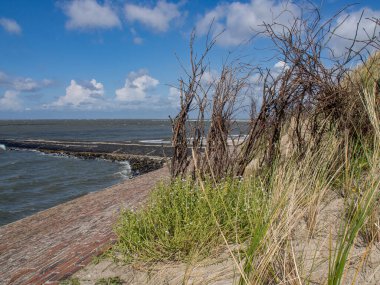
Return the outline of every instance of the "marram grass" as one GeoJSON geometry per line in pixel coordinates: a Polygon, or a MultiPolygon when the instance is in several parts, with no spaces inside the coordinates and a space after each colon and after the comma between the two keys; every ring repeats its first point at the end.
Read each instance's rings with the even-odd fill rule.
{"type": "Polygon", "coordinates": [[[259,186],[260,180],[252,179],[235,178],[224,181],[215,186],[209,181],[204,182],[204,190],[196,182],[179,179],[168,185],[163,184],[159,185],[152,195],[146,208],[138,212],[134,212],[127,210],[123,212],[116,227],[116,232],[119,239],[113,251],[121,253],[125,261],[137,260],[144,261],[188,261],[205,257],[217,252],[224,243],[212,213],[211,208],[228,242],[232,244],[242,244],[260,234],[255,231],[262,229],[267,220],[269,215],[266,202],[268,193],[263,192],[259,186]]]}
{"type": "MultiPolygon", "coordinates": [[[[325,137],[318,149],[308,152],[300,159],[296,153],[274,163],[271,168],[249,177],[239,177],[228,179],[216,184],[209,180],[196,182],[192,180],[176,180],[168,184],[160,184],[150,197],[146,207],[136,212],[128,210],[123,212],[115,228],[119,239],[112,251],[126,262],[138,261],[149,262],[181,261],[192,262],[216,255],[228,245],[241,277],[240,284],[311,284],[316,277],[323,284],[348,284],[345,282],[359,280],[360,270],[372,243],[378,241],[379,229],[378,224],[379,218],[376,204],[379,199],[380,131],[377,105],[371,92],[366,92],[363,103],[370,118],[374,135],[364,140],[356,139],[352,141],[348,138],[344,141],[332,132],[325,137]],[[298,233],[297,229],[300,224],[305,223],[308,236],[301,242],[306,243],[321,234],[316,230],[331,227],[319,218],[324,206],[332,196],[343,200],[347,206],[346,215],[341,216],[339,233],[331,242],[328,256],[322,261],[318,246],[307,255],[314,260],[307,267],[302,260],[303,252],[294,248],[298,233]],[[363,262],[358,265],[355,273],[346,265],[350,263],[350,256],[355,245],[365,242],[368,249],[360,258],[363,262]],[[324,272],[315,271],[320,264],[326,264],[324,272]],[[231,248],[240,249],[235,253],[231,248]],[[351,276],[348,281],[344,275],[351,276]]],[[[327,236],[322,239],[327,240],[331,237],[327,236]]]]}

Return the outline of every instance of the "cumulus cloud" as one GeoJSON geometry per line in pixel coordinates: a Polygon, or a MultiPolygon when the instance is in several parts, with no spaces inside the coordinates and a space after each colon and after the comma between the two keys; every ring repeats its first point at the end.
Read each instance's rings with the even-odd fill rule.
{"type": "Polygon", "coordinates": [[[349,13],[344,13],[340,15],[337,19],[333,28],[337,30],[335,30],[335,34],[332,38],[331,42],[331,46],[335,54],[339,56],[343,54],[350,46],[354,38],[357,30],[356,40],[358,40],[354,47],[355,50],[360,50],[364,45],[363,41],[367,41],[369,37],[375,36],[379,42],[380,38],[380,30],[374,21],[370,20],[374,18],[379,19],[380,17],[380,10],[373,10],[369,8],[364,9],[359,10],[349,13]]]}
{"type": "Polygon", "coordinates": [[[147,100],[147,91],[154,89],[159,83],[159,81],[153,77],[149,76],[147,72],[143,70],[136,72],[130,72],[125,82],[125,86],[115,91],[116,96],[116,100],[126,102],[141,102],[147,100]]]}
{"type": "Polygon", "coordinates": [[[22,108],[22,103],[20,99],[18,98],[19,92],[11,90],[7,90],[3,96],[4,97],[0,97],[0,110],[9,110],[14,111],[21,110],[22,108]]]}
{"type": "Polygon", "coordinates": [[[115,11],[107,4],[101,5],[95,0],[74,0],[69,2],[63,6],[63,10],[68,18],[66,25],[66,29],[87,29],[100,28],[107,29],[121,26],[121,23],[115,11]]]}
{"type": "Polygon", "coordinates": [[[100,109],[103,107],[104,87],[102,83],[98,82],[93,78],[90,82],[77,83],[75,80],[71,80],[70,85],[66,89],[66,95],[62,96],[55,102],[47,107],[71,107],[75,108],[96,109],[100,109]]]}
{"type": "Polygon", "coordinates": [[[133,34],[133,43],[137,45],[139,45],[143,43],[143,39],[142,38],[138,36],[138,34],[134,28],[132,28],[130,29],[132,36],[133,34]]]}
{"type": "Polygon", "coordinates": [[[197,32],[202,35],[207,34],[212,23],[212,34],[215,36],[222,32],[223,32],[218,39],[217,43],[226,46],[232,46],[241,44],[250,39],[254,31],[259,31],[263,22],[271,23],[274,22],[287,25],[292,21],[293,17],[299,15],[300,11],[298,7],[290,1],[291,2],[284,2],[269,0],[252,0],[248,3],[238,2],[234,2],[225,4],[221,4],[217,6],[212,10],[206,13],[196,24],[197,32]]]}
{"type": "Polygon", "coordinates": [[[25,77],[27,78],[21,77],[13,77],[1,71],[0,72],[0,87],[4,87],[18,91],[27,92],[35,92],[45,87],[47,87],[53,84],[53,81],[48,79],[44,79],[40,81],[35,80],[31,78],[25,77]]]}
{"type": "Polygon", "coordinates": [[[34,91],[38,89],[39,85],[36,81],[30,78],[16,78],[12,83],[14,87],[14,89],[21,91],[34,91]]]}
{"type": "Polygon", "coordinates": [[[213,69],[206,71],[203,74],[202,79],[202,83],[206,84],[211,84],[217,82],[220,76],[218,71],[213,69]]]}
{"type": "Polygon", "coordinates": [[[260,106],[262,102],[263,89],[264,85],[264,80],[267,80],[266,84],[270,84],[273,82],[271,78],[273,77],[274,79],[286,70],[290,68],[290,66],[285,62],[281,60],[277,62],[273,64],[274,65],[270,68],[271,76],[272,77],[265,78],[265,73],[264,75],[259,72],[255,73],[254,73],[248,78],[248,82],[251,93],[251,98],[247,98],[250,99],[254,99],[258,107],[259,106],[260,106]]]}
{"type": "Polygon", "coordinates": [[[168,99],[171,106],[171,107],[178,108],[180,107],[180,93],[179,89],[174,87],[170,87],[169,90],[168,99]]]}
{"type": "Polygon", "coordinates": [[[283,69],[287,67],[287,64],[283,61],[277,61],[279,62],[275,63],[274,68],[279,69],[283,69]]]}
{"type": "Polygon", "coordinates": [[[149,28],[150,28],[157,32],[164,32],[168,30],[171,22],[181,16],[179,9],[179,4],[169,3],[164,0],[157,1],[156,7],[151,7],[133,4],[125,4],[125,15],[127,20],[131,22],[138,22],[149,28]]]}
{"type": "Polygon", "coordinates": [[[22,33],[22,30],[20,26],[15,20],[11,19],[4,18],[0,18],[0,26],[7,32],[11,34],[15,34],[18,35],[22,33]]]}
{"type": "Polygon", "coordinates": [[[284,71],[290,68],[290,67],[286,62],[282,61],[278,61],[278,62],[274,64],[273,68],[271,69],[271,73],[273,77],[277,77],[279,75],[284,71]]]}

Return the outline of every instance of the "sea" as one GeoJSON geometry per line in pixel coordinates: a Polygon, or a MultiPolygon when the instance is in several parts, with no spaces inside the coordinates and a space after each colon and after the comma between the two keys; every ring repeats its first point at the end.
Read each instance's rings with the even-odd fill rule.
{"type": "MultiPolygon", "coordinates": [[[[37,151],[19,149],[11,151],[0,144],[0,226],[8,224],[38,212],[76,198],[91,192],[100,190],[130,178],[131,170],[128,162],[113,162],[99,159],[93,160],[85,160],[73,157],[42,153],[37,151]]],[[[0,120],[0,139],[76,141],[107,142],[129,142],[139,144],[161,144],[170,143],[171,127],[169,120],[18,120],[12,121],[0,120]]]]}

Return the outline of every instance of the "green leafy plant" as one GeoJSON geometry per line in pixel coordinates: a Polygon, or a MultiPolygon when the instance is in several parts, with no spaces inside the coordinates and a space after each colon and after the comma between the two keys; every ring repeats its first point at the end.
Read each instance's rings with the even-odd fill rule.
{"type": "Polygon", "coordinates": [[[119,276],[115,277],[102,278],[97,281],[96,281],[95,285],[120,285],[124,283],[122,281],[119,276]]]}

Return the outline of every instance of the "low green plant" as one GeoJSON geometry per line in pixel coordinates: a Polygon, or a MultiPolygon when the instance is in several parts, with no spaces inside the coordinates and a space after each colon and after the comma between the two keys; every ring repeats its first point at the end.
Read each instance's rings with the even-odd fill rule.
{"type": "MultiPolygon", "coordinates": [[[[379,229],[372,224],[378,222],[379,218],[376,203],[379,197],[380,176],[379,175],[380,151],[380,119],[378,106],[376,102],[377,98],[375,93],[365,89],[363,92],[363,104],[368,114],[372,126],[373,134],[373,147],[368,150],[364,149],[364,155],[367,159],[366,160],[367,167],[365,172],[359,171],[361,178],[356,177],[352,171],[351,177],[348,181],[352,188],[357,188],[346,200],[348,204],[347,213],[339,237],[336,248],[332,250],[329,262],[328,285],[342,284],[345,268],[348,261],[350,252],[357,239],[358,235],[361,235],[363,240],[368,243],[372,242],[377,236],[379,229]]],[[[355,159],[346,164],[356,165],[355,159]]]]}
{"type": "Polygon", "coordinates": [[[110,257],[109,255],[109,251],[106,251],[102,253],[93,257],[92,259],[92,263],[96,265],[100,263],[102,261],[110,257]]]}
{"type": "Polygon", "coordinates": [[[356,240],[357,236],[373,210],[374,203],[378,191],[379,183],[376,183],[364,190],[364,193],[351,201],[348,210],[348,214],[339,236],[338,244],[330,259],[328,278],[328,284],[333,285],[342,284],[342,280],[344,273],[345,266],[348,261],[350,251],[356,240]]]}
{"type": "Polygon", "coordinates": [[[96,281],[95,285],[122,285],[123,283],[119,276],[114,277],[102,278],[97,281],[96,281]]]}
{"type": "Polygon", "coordinates": [[[369,212],[368,218],[362,227],[359,232],[359,235],[364,245],[367,245],[372,243],[376,243],[380,242],[380,212],[379,199],[377,199],[373,208],[370,213],[369,212]]]}
{"type": "Polygon", "coordinates": [[[168,185],[161,184],[151,197],[146,208],[138,212],[127,210],[123,212],[116,227],[116,232],[118,236],[118,240],[113,250],[122,254],[126,263],[132,260],[149,261],[160,261],[175,260],[188,261],[205,257],[217,252],[225,242],[220,232],[221,230],[228,243],[240,245],[263,234],[259,231],[264,230],[268,217],[267,199],[269,195],[260,188],[260,180],[252,178],[235,178],[226,180],[216,184],[209,180],[203,181],[201,186],[197,181],[177,179],[168,185]]]}
{"type": "Polygon", "coordinates": [[[198,175],[198,180],[174,180],[167,184],[160,184],[152,194],[145,208],[137,212],[129,210],[123,211],[115,229],[119,239],[110,253],[126,262],[138,261],[151,262],[179,261],[192,262],[215,255],[226,246],[241,276],[240,284],[303,284],[314,283],[313,279],[318,278],[330,285],[342,284],[351,251],[360,236],[369,248],[363,256],[354,276],[354,282],[369,250],[371,243],[379,238],[379,210],[375,202],[379,200],[380,128],[376,98],[368,93],[364,93],[364,105],[373,128],[373,135],[363,138],[336,135],[333,129],[324,136],[318,147],[308,149],[301,156],[295,150],[285,157],[280,157],[269,167],[252,173],[250,177],[235,177],[216,182],[198,175]],[[307,253],[312,262],[307,265],[303,265],[301,245],[305,245],[314,238],[322,246],[324,240],[328,240],[327,228],[332,226],[331,221],[321,221],[319,216],[331,198],[346,204],[346,215],[339,216],[341,228],[337,236],[331,237],[330,256],[322,256],[321,248],[315,247],[315,252],[307,253]],[[322,264],[328,267],[321,276],[316,277],[316,268],[322,264]],[[343,198],[338,196],[334,190],[340,189],[343,198]],[[231,245],[237,245],[238,251],[231,250],[231,245]],[[297,240],[298,228],[303,236],[297,240]]]}
{"type": "Polygon", "coordinates": [[[278,160],[272,167],[270,177],[262,186],[264,191],[269,193],[268,202],[270,217],[266,225],[265,235],[258,241],[254,241],[248,246],[247,257],[244,261],[244,272],[246,276],[240,280],[240,284],[286,284],[290,283],[301,284],[301,280],[310,275],[307,271],[301,276],[300,262],[295,255],[293,245],[294,234],[297,227],[305,221],[306,230],[310,239],[313,235],[318,223],[318,216],[332,182],[341,170],[339,161],[340,147],[339,140],[332,134],[325,138],[318,150],[309,150],[300,158],[296,150],[289,154],[287,158],[278,160]]]}

